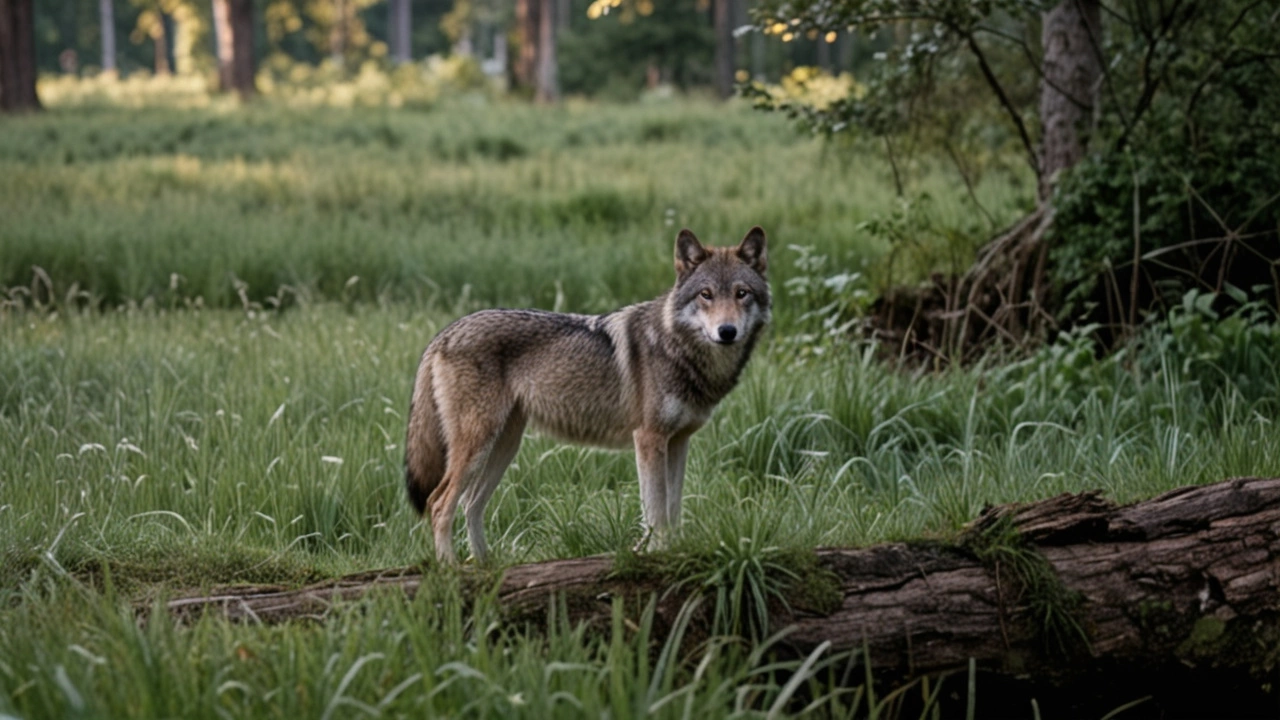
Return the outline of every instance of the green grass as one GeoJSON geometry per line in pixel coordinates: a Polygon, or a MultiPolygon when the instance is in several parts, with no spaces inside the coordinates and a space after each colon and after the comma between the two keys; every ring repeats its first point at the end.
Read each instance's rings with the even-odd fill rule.
{"type": "MultiPolygon", "coordinates": [[[[638,106],[456,107],[426,113],[316,111],[304,115],[271,106],[219,111],[67,112],[0,121],[0,285],[8,285],[0,329],[0,713],[18,716],[593,716],[724,716],[814,708],[835,715],[863,698],[837,692],[833,673],[857,659],[821,655],[774,667],[765,643],[690,643],[623,623],[606,639],[552,621],[546,634],[499,626],[489,606],[465,607],[448,571],[414,602],[383,596],[334,613],[329,622],[269,628],[203,619],[185,627],[158,616],[139,626],[130,602],[231,581],[296,584],[349,572],[418,563],[430,554],[428,536],[403,497],[403,420],[418,355],[436,330],[463,312],[494,304],[600,311],[657,294],[671,281],[671,240],[680,225],[725,243],[759,222],[769,230],[777,322],[741,384],[692,442],[684,528],[670,561],[715,602],[718,623],[766,634],[760,604],[786,600],[788,559],[817,545],[847,545],[926,536],[948,540],[985,505],[1099,487],[1119,502],[1233,475],[1279,475],[1280,329],[1180,317],[1138,351],[1101,361],[1075,338],[1018,363],[917,375],[881,364],[871,349],[821,335],[822,275],[864,270],[872,287],[896,250],[858,229],[862,220],[891,212],[892,188],[877,160],[842,167],[773,118],[696,102],[638,106]],[[829,258],[823,267],[789,245],[809,246],[829,258]]],[[[574,448],[529,436],[489,506],[489,539],[499,564],[623,551],[639,538],[639,503],[632,455],[574,448]]],[[[963,189],[939,171],[921,178],[939,215],[963,223],[963,189]]],[[[981,190],[1011,213],[1019,192],[995,182],[981,190]]],[[[937,247],[914,257],[920,273],[956,247],[937,247]]]]}
{"type": "MultiPolygon", "coordinates": [[[[682,225],[717,244],[738,240],[753,223],[765,226],[779,254],[793,243],[836,253],[844,264],[874,263],[891,249],[857,226],[893,206],[893,187],[883,163],[874,155],[837,160],[823,143],[798,138],[780,118],[754,113],[744,106],[685,102],[626,106],[569,105],[551,110],[512,104],[454,105],[427,112],[294,110],[267,105],[238,110],[61,111],[41,117],[5,119],[0,139],[0,287],[33,286],[37,266],[53,281],[52,296],[62,300],[73,290],[94,307],[149,299],[164,306],[198,300],[207,306],[236,306],[248,300],[289,302],[296,293],[315,299],[440,301],[447,306],[463,294],[487,305],[532,305],[598,312],[659,293],[670,280],[671,243],[682,225]]],[[[919,189],[937,195],[938,223],[962,224],[974,211],[950,174],[923,174],[919,189]]],[[[1025,195],[995,176],[981,188],[984,199],[1004,217],[1013,217],[1025,195]]],[[[918,273],[933,269],[931,256],[918,259],[918,273]]],[[[790,264],[782,262],[776,280],[786,280],[790,264]]],[[[51,293],[36,282],[41,299],[51,293]]]]}

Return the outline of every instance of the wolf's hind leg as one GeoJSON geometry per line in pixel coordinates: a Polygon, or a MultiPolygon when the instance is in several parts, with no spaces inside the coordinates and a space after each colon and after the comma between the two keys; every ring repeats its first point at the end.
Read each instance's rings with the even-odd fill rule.
{"type": "Polygon", "coordinates": [[[485,507],[520,447],[526,422],[525,416],[517,409],[511,413],[493,445],[478,478],[472,483],[463,499],[467,532],[472,554],[477,560],[483,560],[489,555],[485,538],[484,519],[485,507]]]}
{"type": "Polygon", "coordinates": [[[465,495],[469,496],[475,493],[473,486],[481,482],[481,475],[510,415],[510,406],[486,412],[470,411],[457,418],[447,415],[446,427],[448,454],[445,473],[442,481],[432,493],[428,501],[437,556],[442,562],[455,563],[456,557],[453,546],[453,522],[459,500],[465,495]]]}

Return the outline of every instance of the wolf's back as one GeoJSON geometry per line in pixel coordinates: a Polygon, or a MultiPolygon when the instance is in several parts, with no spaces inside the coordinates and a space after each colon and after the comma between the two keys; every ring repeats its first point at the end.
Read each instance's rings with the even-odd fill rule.
{"type": "Polygon", "coordinates": [[[438,409],[435,403],[431,357],[427,356],[421,364],[410,409],[406,440],[405,473],[407,492],[412,505],[420,515],[425,512],[430,495],[441,482],[446,468],[447,446],[438,409]]]}

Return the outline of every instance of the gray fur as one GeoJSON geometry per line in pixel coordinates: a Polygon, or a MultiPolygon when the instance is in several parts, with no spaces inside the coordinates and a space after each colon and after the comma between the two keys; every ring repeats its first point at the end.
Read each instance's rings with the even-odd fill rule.
{"type": "Polygon", "coordinates": [[[676,242],[677,284],[662,296],[599,317],[528,310],[486,310],[463,317],[440,332],[423,353],[411,402],[406,447],[406,482],[414,508],[430,513],[437,554],[442,560],[453,561],[452,524],[457,502],[463,501],[473,555],[485,556],[483,508],[516,452],[526,425],[568,442],[615,448],[636,447],[645,526],[663,542],[666,530],[678,523],[688,440],[736,383],[771,314],[764,232],[755,227],[737,247],[705,248],[685,229],[676,242]]]}

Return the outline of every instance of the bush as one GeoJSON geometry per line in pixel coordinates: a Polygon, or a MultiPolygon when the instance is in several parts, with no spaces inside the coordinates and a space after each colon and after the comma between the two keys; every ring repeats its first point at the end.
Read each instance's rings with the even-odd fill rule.
{"type": "Polygon", "coordinates": [[[1244,27],[1227,47],[1213,50],[1222,39],[1189,38],[1184,43],[1167,91],[1157,96],[1148,113],[1129,134],[1121,152],[1108,146],[1125,138],[1121,128],[1101,127],[1102,139],[1092,143],[1104,151],[1087,158],[1061,179],[1055,201],[1057,213],[1051,258],[1063,299],[1061,319],[1112,324],[1127,322],[1136,243],[1139,311],[1168,311],[1177,307],[1190,290],[1214,292],[1219,309],[1256,300],[1275,308],[1280,291],[1277,231],[1280,226],[1280,204],[1275,193],[1280,184],[1280,85],[1269,66],[1250,58],[1244,27]]]}

